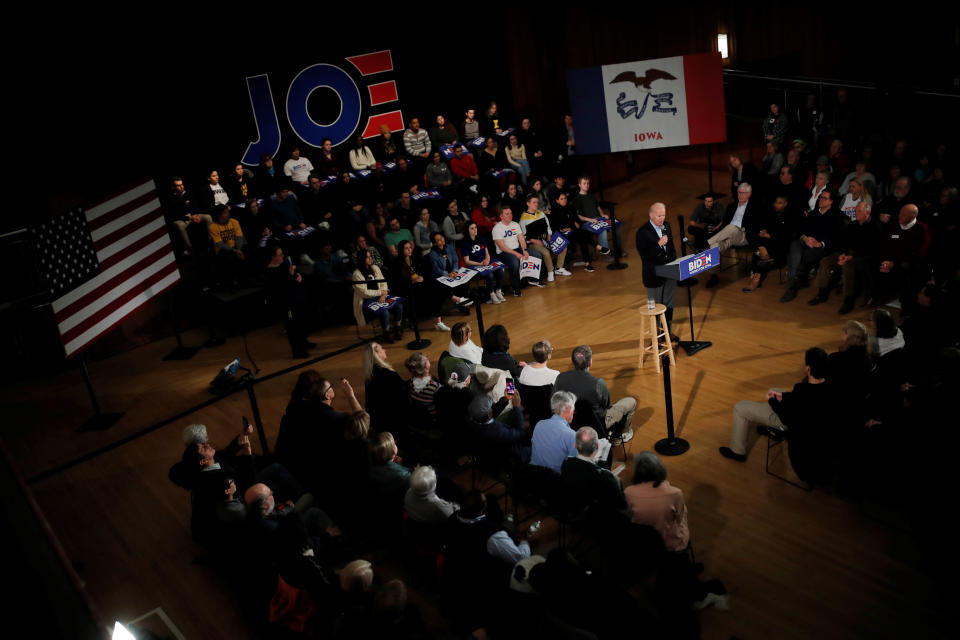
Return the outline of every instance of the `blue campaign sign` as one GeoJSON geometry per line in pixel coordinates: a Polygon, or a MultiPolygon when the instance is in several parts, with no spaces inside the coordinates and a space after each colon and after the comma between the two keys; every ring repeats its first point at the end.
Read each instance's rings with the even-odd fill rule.
{"type": "Polygon", "coordinates": [[[482,136],[478,136],[469,142],[467,145],[476,148],[483,148],[485,144],[485,138],[482,136]]]}
{"type": "Polygon", "coordinates": [[[441,197],[440,193],[435,189],[428,189],[412,195],[411,198],[412,200],[417,201],[431,199],[440,199],[441,197]]]}
{"type": "Polygon", "coordinates": [[[388,296],[384,303],[380,303],[378,298],[364,300],[363,307],[369,312],[375,314],[382,314],[387,312],[393,308],[399,303],[403,301],[404,297],[394,296],[388,296]]]}
{"type": "Polygon", "coordinates": [[[705,252],[691,256],[686,256],[685,260],[681,261],[681,275],[683,275],[683,279],[690,277],[719,265],[720,261],[720,253],[718,247],[714,247],[705,252]]]}
{"type": "MultiPolygon", "coordinates": [[[[583,228],[594,234],[599,235],[610,229],[611,225],[609,219],[601,217],[596,222],[583,224],[583,228]]],[[[622,226],[622,221],[618,219],[616,221],[616,227],[622,226]]]]}
{"type": "Polygon", "coordinates": [[[704,252],[681,257],[669,263],[655,266],[656,274],[662,277],[680,281],[690,278],[696,275],[714,268],[720,266],[720,255],[719,248],[714,247],[704,252]]]}
{"type": "Polygon", "coordinates": [[[549,241],[549,247],[551,252],[555,254],[564,250],[569,244],[569,240],[564,235],[557,231],[554,231],[549,241]]]}
{"type": "Polygon", "coordinates": [[[505,265],[501,262],[497,260],[493,260],[487,265],[479,265],[467,267],[479,273],[492,272],[504,269],[505,265]]]}

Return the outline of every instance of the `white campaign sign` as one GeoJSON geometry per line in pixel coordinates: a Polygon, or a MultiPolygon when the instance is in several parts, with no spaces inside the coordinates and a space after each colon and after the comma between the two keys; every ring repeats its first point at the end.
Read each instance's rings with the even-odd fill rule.
{"type": "Polygon", "coordinates": [[[528,278],[539,279],[541,270],[541,266],[542,260],[533,256],[530,256],[526,259],[521,261],[519,274],[521,279],[528,278]]]}
{"type": "Polygon", "coordinates": [[[475,276],[477,272],[468,268],[461,268],[456,271],[457,276],[445,276],[437,278],[437,281],[450,287],[455,287],[468,282],[475,276]]]}

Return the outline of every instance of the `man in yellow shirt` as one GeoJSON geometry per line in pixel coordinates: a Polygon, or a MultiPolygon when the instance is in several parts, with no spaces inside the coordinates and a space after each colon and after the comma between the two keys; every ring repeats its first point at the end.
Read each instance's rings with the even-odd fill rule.
{"type": "Polygon", "coordinates": [[[245,260],[243,249],[247,244],[241,227],[237,220],[231,218],[229,205],[219,205],[215,211],[215,221],[209,225],[209,234],[214,246],[217,259],[215,269],[219,281],[237,283],[237,274],[245,260]]]}

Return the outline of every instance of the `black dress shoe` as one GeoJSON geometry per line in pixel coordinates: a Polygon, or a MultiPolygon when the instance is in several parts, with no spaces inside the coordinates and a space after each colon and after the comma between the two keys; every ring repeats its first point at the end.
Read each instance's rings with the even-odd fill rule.
{"type": "Polygon", "coordinates": [[[719,452],[723,457],[731,459],[740,462],[746,462],[747,456],[733,452],[730,448],[725,446],[719,448],[719,452]]]}
{"type": "Polygon", "coordinates": [[[780,302],[783,303],[789,302],[796,298],[798,294],[796,289],[791,288],[786,290],[782,297],[781,296],[780,302]]]}
{"type": "Polygon", "coordinates": [[[808,303],[809,306],[815,306],[819,304],[827,301],[827,297],[818,295],[811,299],[808,303]]]}

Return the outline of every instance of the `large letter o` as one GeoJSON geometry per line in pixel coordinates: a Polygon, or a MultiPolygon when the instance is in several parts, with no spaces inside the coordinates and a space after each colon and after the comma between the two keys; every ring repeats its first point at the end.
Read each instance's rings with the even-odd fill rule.
{"type": "Polygon", "coordinates": [[[298,74],[291,83],[288,90],[286,106],[288,120],[295,133],[305,142],[315,147],[321,147],[323,138],[330,138],[334,146],[338,145],[348,139],[356,129],[360,120],[362,107],[359,89],[347,73],[335,66],[327,64],[316,64],[305,69],[298,74]],[[310,95],[314,90],[321,87],[328,87],[337,93],[341,102],[341,111],[337,119],[329,125],[322,125],[314,121],[307,112],[307,102],[310,95]]]}

